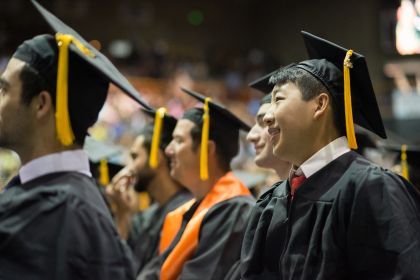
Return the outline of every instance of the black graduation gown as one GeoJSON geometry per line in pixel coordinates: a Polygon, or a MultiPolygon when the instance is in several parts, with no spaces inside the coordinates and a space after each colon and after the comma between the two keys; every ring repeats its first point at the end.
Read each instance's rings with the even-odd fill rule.
{"type": "Polygon", "coordinates": [[[128,247],[120,239],[109,212],[92,179],[82,174],[74,172],[61,172],[40,177],[24,184],[12,187],[0,195],[0,279],[16,280],[27,279],[70,279],[99,279],[103,280],[120,279],[134,279],[135,270],[128,247]]]}
{"type": "MultiPolygon", "coordinates": [[[[255,199],[251,196],[237,196],[219,203],[210,208],[204,217],[200,229],[198,246],[194,254],[184,265],[179,279],[198,279],[203,280],[212,279],[217,280],[222,279],[231,268],[233,264],[239,260],[242,241],[250,211],[255,204],[255,199]]],[[[154,258],[143,270],[139,275],[137,279],[159,279],[159,275],[162,264],[178,242],[188,222],[192,217],[200,202],[196,202],[184,215],[182,224],[180,230],[167,250],[161,255],[154,258]]]]}
{"type": "Polygon", "coordinates": [[[241,256],[241,273],[243,279],[420,279],[420,201],[411,184],[400,177],[369,162],[354,152],[348,152],[326,166],[309,178],[298,188],[292,201],[290,199],[290,187],[287,180],[279,183],[261,197],[252,211],[245,235],[241,256]]]}
{"type": "Polygon", "coordinates": [[[165,218],[168,213],[174,210],[184,203],[191,199],[192,195],[186,190],[181,190],[172,197],[168,202],[163,205],[160,205],[156,203],[152,204],[148,209],[135,215],[132,220],[132,224],[128,240],[128,245],[131,247],[138,262],[138,271],[141,271],[145,264],[147,264],[155,255],[157,257],[160,238],[160,234],[163,224],[165,218]]]}

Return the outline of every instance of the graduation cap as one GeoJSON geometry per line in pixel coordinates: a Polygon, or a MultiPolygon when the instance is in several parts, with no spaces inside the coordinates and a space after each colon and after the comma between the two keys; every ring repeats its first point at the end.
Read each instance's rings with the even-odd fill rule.
{"type": "MultiPolygon", "coordinates": [[[[158,166],[158,152],[159,148],[164,149],[168,146],[172,139],[172,133],[177,123],[177,119],[169,115],[164,107],[162,107],[156,110],[154,109],[141,109],[145,114],[153,118],[154,118],[154,122],[152,135],[152,142],[150,152],[149,162],[149,166],[154,169],[158,166]]],[[[148,127],[149,129],[152,127],[148,127]]]]}
{"type": "Polygon", "coordinates": [[[222,105],[214,102],[208,97],[206,97],[197,92],[181,87],[181,90],[204,104],[203,109],[195,108],[191,109],[185,112],[182,118],[190,120],[198,126],[202,126],[200,163],[200,176],[201,180],[208,180],[208,139],[224,139],[224,145],[219,145],[224,147],[217,147],[221,149],[228,147],[236,147],[236,154],[238,150],[238,144],[239,130],[249,131],[251,127],[238,118],[222,105]]]}
{"type": "Polygon", "coordinates": [[[105,102],[110,81],[139,104],[146,108],[151,108],[138,96],[140,95],[107,58],[93,47],[76,32],[34,0],[30,0],[36,9],[55,32],[55,36],[46,34],[37,36],[20,45],[13,56],[29,64],[44,80],[46,89],[56,94],[55,98],[56,104],[56,123],[57,135],[62,144],[67,146],[72,144],[75,140],[82,144],[88,128],[96,122],[100,110],[105,102]]]}
{"type": "Polygon", "coordinates": [[[250,87],[255,89],[264,94],[263,98],[261,100],[261,104],[271,103],[271,92],[274,86],[273,84],[269,83],[270,77],[278,71],[279,70],[275,70],[275,71],[269,73],[253,81],[248,84],[250,87]]]}
{"type": "Polygon", "coordinates": [[[290,67],[296,67],[308,72],[317,79],[328,89],[339,109],[344,107],[346,130],[350,148],[357,149],[354,127],[355,123],[373,132],[382,138],[386,138],[386,134],[367,67],[366,61],[364,56],[351,50],[344,48],[324,39],[304,31],[301,31],[310,60],[303,61],[290,67]]]}
{"type": "Polygon", "coordinates": [[[389,143],[386,142],[379,145],[386,150],[396,154],[398,158],[397,162],[399,163],[400,167],[399,173],[405,178],[420,188],[420,146],[412,145],[389,143]]]}
{"type": "Polygon", "coordinates": [[[248,84],[250,87],[255,89],[265,94],[270,94],[273,89],[274,85],[269,82],[271,76],[275,74],[279,69],[276,70],[271,72],[253,81],[248,84]]]}
{"type": "Polygon", "coordinates": [[[83,149],[87,152],[89,159],[91,170],[93,177],[97,178],[101,185],[105,186],[109,184],[111,178],[120,170],[125,166],[123,157],[124,153],[124,148],[101,141],[96,140],[91,137],[86,137],[83,149]]]}
{"type": "Polygon", "coordinates": [[[402,176],[408,180],[416,184],[420,184],[420,135],[418,130],[420,119],[400,120],[402,119],[389,119],[385,121],[385,126],[390,137],[387,141],[382,141],[379,146],[389,151],[398,154],[400,163],[402,176]]]}

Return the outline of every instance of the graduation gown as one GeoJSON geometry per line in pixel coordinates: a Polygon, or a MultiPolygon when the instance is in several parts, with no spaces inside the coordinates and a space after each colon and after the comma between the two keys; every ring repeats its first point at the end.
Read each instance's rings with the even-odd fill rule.
{"type": "Polygon", "coordinates": [[[420,279],[420,200],[412,185],[402,178],[369,162],[357,154],[351,151],[339,157],[310,177],[298,188],[293,199],[290,199],[290,187],[288,181],[280,182],[261,197],[252,211],[245,235],[241,256],[241,279],[420,279]]]}
{"type": "MultiPolygon", "coordinates": [[[[178,279],[198,279],[202,280],[213,279],[222,279],[235,263],[239,260],[242,241],[250,211],[256,202],[253,197],[249,195],[241,195],[223,201],[216,204],[209,209],[204,216],[199,231],[199,238],[197,247],[193,255],[184,264],[178,279]]],[[[174,249],[180,240],[187,226],[188,222],[192,219],[202,200],[193,203],[189,210],[183,215],[181,227],[174,239],[167,249],[160,255],[156,257],[150,262],[146,266],[136,279],[159,279],[162,265],[174,249]]]]}
{"type": "Polygon", "coordinates": [[[182,190],[177,193],[166,203],[163,206],[156,203],[152,204],[148,209],[135,215],[132,220],[132,224],[128,240],[128,245],[131,247],[138,262],[138,271],[141,271],[145,264],[147,264],[152,258],[158,254],[160,234],[165,216],[171,211],[192,198],[192,196],[187,190],[182,190]]]}
{"type": "Polygon", "coordinates": [[[112,279],[134,279],[134,269],[128,247],[120,239],[108,210],[95,185],[93,179],[77,172],[60,172],[39,177],[22,185],[15,186],[0,195],[0,279],[64,279],[99,279],[103,280],[112,279]]]}

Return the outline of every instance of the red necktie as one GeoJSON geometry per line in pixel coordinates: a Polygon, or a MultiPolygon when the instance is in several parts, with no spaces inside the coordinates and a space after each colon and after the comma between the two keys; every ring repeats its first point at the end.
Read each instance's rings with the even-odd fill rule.
{"type": "Polygon", "coordinates": [[[306,179],[307,178],[303,175],[299,176],[296,176],[291,179],[291,195],[293,196],[296,190],[306,179]]]}

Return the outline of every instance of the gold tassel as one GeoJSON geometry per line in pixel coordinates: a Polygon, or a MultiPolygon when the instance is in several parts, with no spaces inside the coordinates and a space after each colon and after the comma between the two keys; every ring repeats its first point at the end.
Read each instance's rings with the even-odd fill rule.
{"type": "Polygon", "coordinates": [[[208,104],[211,99],[207,97],[204,102],[203,110],[204,110],[203,116],[202,137],[201,143],[200,164],[200,179],[203,181],[207,180],[209,175],[208,174],[208,147],[209,133],[210,123],[209,104],[208,104]]]}
{"type": "Polygon", "coordinates": [[[58,45],[58,52],[59,50],[58,61],[57,86],[56,91],[56,124],[57,136],[60,142],[65,146],[73,144],[75,137],[71,125],[68,108],[68,80],[69,58],[69,45],[72,43],[83,53],[91,57],[96,56],[89,49],[71,35],[57,33],[55,37],[58,45]]]}
{"type": "Polygon", "coordinates": [[[138,194],[138,199],[139,203],[138,207],[138,211],[142,211],[146,209],[150,206],[151,202],[151,199],[148,193],[146,192],[141,192],[139,193],[138,194]]]}
{"type": "Polygon", "coordinates": [[[346,132],[348,140],[349,148],[352,149],[357,149],[357,144],[354,127],[352,108],[351,95],[350,71],[350,68],[353,68],[353,65],[349,58],[352,56],[353,52],[352,50],[348,50],[345,57],[343,65],[344,69],[344,98],[345,114],[346,132]]]}
{"type": "Polygon", "coordinates": [[[110,180],[109,175],[109,171],[108,164],[106,159],[101,159],[100,162],[99,171],[100,175],[99,177],[99,181],[102,186],[106,186],[109,184],[110,180]]]}
{"type": "Polygon", "coordinates": [[[152,139],[151,149],[149,161],[149,166],[154,169],[156,169],[158,165],[158,157],[160,140],[162,131],[163,121],[165,115],[167,111],[164,107],[160,108],[156,111],[154,126],[154,129],[152,139]]]}
{"type": "Polygon", "coordinates": [[[407,148],[407,144],[406,146],[405,144],[401,146],[401,175],[407,180],[409,180],[409,175],[407,159],[407,154],[406,152],[407,148]]]}

